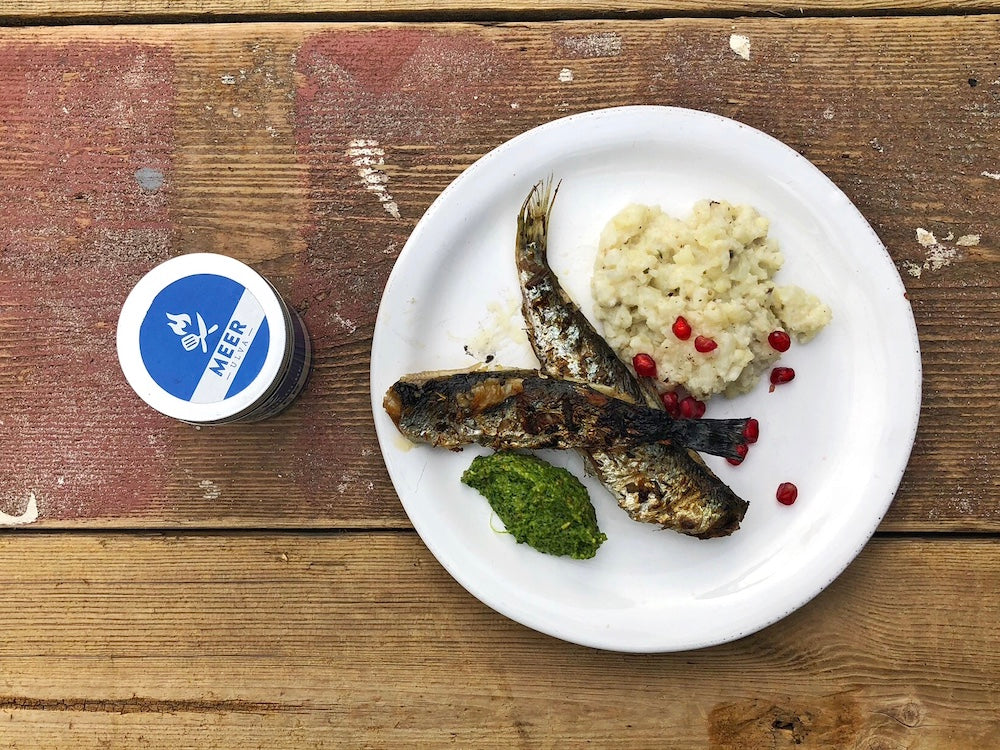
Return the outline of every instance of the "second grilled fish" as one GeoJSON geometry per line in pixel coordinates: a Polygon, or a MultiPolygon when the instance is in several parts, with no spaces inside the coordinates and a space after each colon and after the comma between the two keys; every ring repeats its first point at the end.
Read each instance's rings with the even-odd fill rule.
{"type": "MultiPolygon", "coordinates": [[[[547,249],[549,216],[555,195],[550,182],[536,184],[527,196],[518,217],[515,256],[522,296],[522,306],[529,340],[544,372],[554,377],[577,378],[611,389],[658,409],[662,405],[647,380],[640,384],[561,286],[547,260],[547,249]]],[[[588,450],[584,453],[595,474],[614,495],[619,505],[636,521],[656,523],[688,535],[705,538],[729,535],[739,527],[748,506],[701,461],[697,454],[676,446],[653,443],[617,450],[588,450]]]]}
{"type": "Polygon", "coordinates": [[[533,370],[507,369],[414,374],[403,377],[389,389],[382,403],[399,430],[411,440],[454,449],[474,443],[500,450],[553,448],[560,449],[575,448],[614,449],[661,441],[727,457],[738,457],[737,446],[745,444],[745,419],[715,420],[674,419],[664,412],[625,400],[581,382],[546,377],[533,370]]]}

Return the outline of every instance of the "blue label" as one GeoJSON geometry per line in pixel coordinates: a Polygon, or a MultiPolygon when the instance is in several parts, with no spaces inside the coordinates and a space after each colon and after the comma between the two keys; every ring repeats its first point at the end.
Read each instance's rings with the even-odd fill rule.
{"type": "Polygon", "coordinates": [[[209,274],[200,274],[182,278],[166,286],[153,300],[140,327],[139,343],[142,360],[152,379],[168,393],[185,401],[200,403],[218,402],[238,394],[248,386],[261,371],[269,347],[269,331],[262,307],[253,295],[241,284],[225,277],[209,274]]]}

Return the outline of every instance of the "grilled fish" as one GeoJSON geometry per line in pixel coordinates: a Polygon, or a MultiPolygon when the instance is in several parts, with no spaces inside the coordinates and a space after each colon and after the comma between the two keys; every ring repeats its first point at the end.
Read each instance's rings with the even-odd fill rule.
{"type": "MultiPolygon", "coordinates": [[[[515,256],[522,296],[522,308],[531,345],[545,373],[555,377],[581,379],[598,386],[604,386],[639,404],[644,402],[653,408],[663,408],[653,386],[645,380],[640,383],[561,287],[546,258],[549,217],[557,190],[550,180],[536,184],[525,199],[518,217],[515,256]]],[[[729,535],[739,527],[748,506],[703,463],[698,454],[675,445],[652,443],[617,449],[585,449],[584,455],[593,472],[614,495],[619,505],[636,521],[654,523],[688,535],[705,538],[729,535]]]]}
{"type": "Polygon", "coordinates": [[[648,442],[665,441],[709,453],[736,458],[738,445],[745,445],[745,419],[715,420],[674,419],[663,411],[640,405],[579,381],[550,378],[530,369],[456,371],[447,373],[420,373],[403,377],[388,390],[382,404],[402,434],[412,440],[452,449],[475,443],[498,450],[553,448],[557,449],[580,448],[602,449],[625,448],[648,442]]]}

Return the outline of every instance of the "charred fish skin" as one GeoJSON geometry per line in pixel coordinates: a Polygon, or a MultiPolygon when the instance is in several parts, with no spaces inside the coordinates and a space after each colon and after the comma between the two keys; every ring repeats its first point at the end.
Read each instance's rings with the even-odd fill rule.
{"type": "MultiPolygon", "coordinates": [[[[518,220],[515,256],[522,293],[522,306],[529,339],[544,372],[561,377],[576,377],[620,391],[638,402],[644,401],[655,409],[663,407],[648,381],[638,382],[562,288],[547,261],[549,217],[556,193],[550,181],[536,183],[525,199],[518,220]]],[[[748,506],[704,464],[697,454],[671,446],[649,444],[622,451],[583,451],[591,470],[613,494],[619,504],[635,521],[653,523],[699,538],[727,536],[739,528],[748,506]]]]}
{"type": "Polygon", "coordinates": [[[687,451],[659,444],[645,444],[621,450],[609,451],[590,451],[585,457],[594,472],[616,497],[619,504],[635,521],[654,524],[702,539],[728,536],[738,529],[748,508],[748,503],[737,495],[708,468],[687,451]]]}
{"type": "Polygon", "coordinates": [[[473,442],[500,450],[554,448],[622,448],[664,440],[725,456],[738,457],[738,446],[744,445],[746,420],[701,420],[673,419],[664,412],[627,401],[582,382],[547,377],[534,370],[500,369],[405,375],[388,390],[383,405],[401,433],[412,440],[456,450],[473,442]]]}

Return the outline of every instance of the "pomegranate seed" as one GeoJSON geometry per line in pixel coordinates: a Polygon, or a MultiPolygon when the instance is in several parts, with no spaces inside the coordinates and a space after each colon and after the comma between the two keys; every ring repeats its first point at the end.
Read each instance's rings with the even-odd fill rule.
{"type": "Polygon", "coordinates": [[[673,391],[670,391],[660,394],[660,398],[666,412],[672,417],[676,418],[680,415],[679,406],[679,399],[677,393],[673,391]]]}
{"type": "Polygon", "coordinates": [[[784,482],[779,485],[776,492],[776,498],[780,504],[790,505],[795,502],[798,493],[796,485],[790,482],[784,482]]]}
{"type": "Polygon", "coordinates": [[[785,352],[790,348],[791,342],[789,334],[781,330],[774,330],[768,336],[768,342],[772,348],[779,352],[785,352]]]}
{"type": "Polygon", "coordinates": [[[695,419],[701,418],[705,414],[706,406],[703,402],[691,396],[687,396],[679,401],[679,413],[682,418],[695,419]]]}
{"type": "Polygon", "coordinates": [[[749,418],[743,431],[743,435],[748,444],[756,443],[759,437],[759,423],[757,419],[749,418]]]}
{"type": "Polygon", "coordinates": [[[717,343],[711,338],[699,335],[695,339],[694,345],[696,350],[701,353],[707,353],[717,348],[717,343]]]}
{"type": "Polygon", "coordinates": [[[726,458],[726,461],[732,465],[737,466],[743,462],[747,455],[749,450],[747,445],[743,444],[744,445],[737,445],[735,449],[738,455],[736,458],[726,458]]]}
{"type": "Polygon", "coordinates": [[[676,337],[681,340],[686,340],[690,337],[692,330],[690,325],[683,316],[678,316],[672,326],[672,331],[676,337]]]}
{"type": "Polygon", "coordinates": [[[656,363],[650,355],[642,353],[634,355],[632,362],[634,369],[637,375],[641,377],[656,377],[657,371],[656,363]]]}
{"type": "Polygon", "coordinates": [[[694,405],[694,398],[689,396],[682,399],[679,403],[679,413],[682,418],[693,419],[697,408],[694,405]]]}
{"type": "Polygon", "coordinates": [[[789,382],[794,379],[795,375],[794,369],[787,367],[774,367],[770,374],[770,381],[772,385],[777,385],[789,382]]]}

